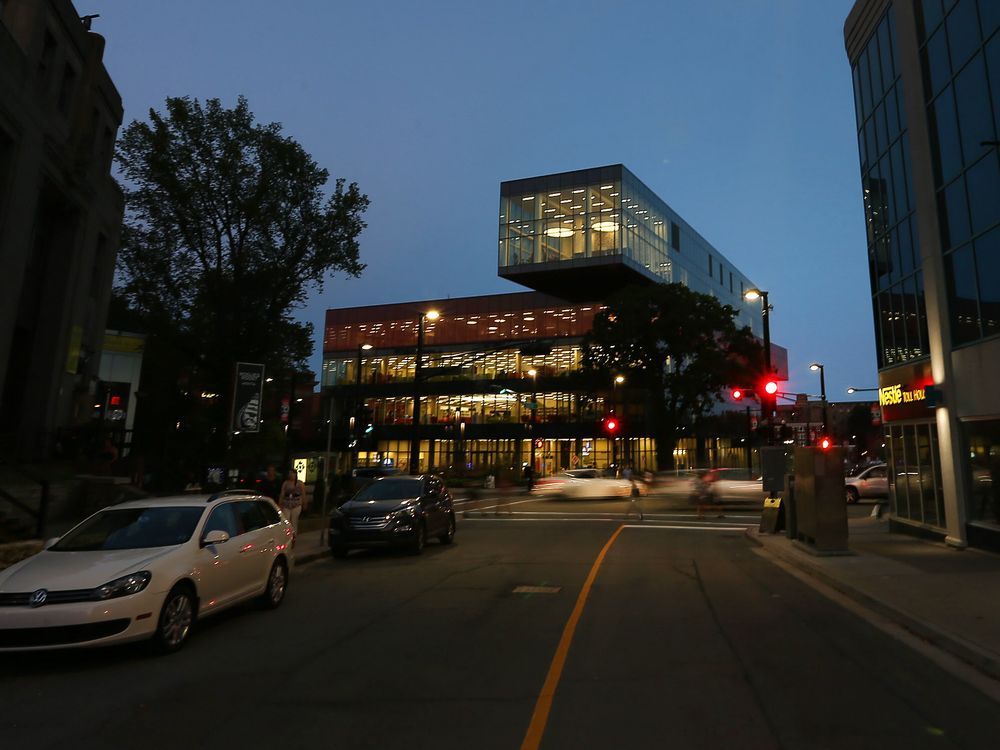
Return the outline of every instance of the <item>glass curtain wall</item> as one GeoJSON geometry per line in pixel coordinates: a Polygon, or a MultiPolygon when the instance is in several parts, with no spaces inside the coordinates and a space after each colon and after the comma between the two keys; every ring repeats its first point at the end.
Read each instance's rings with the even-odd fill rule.
{"type": "MultiPolygon", "coordinates": [[[[490,352],[463,351],[451,352],[427,352],[424,357],[424,368],[454,367],[459,369],[442,376],[435,376],[436,381],[463,379],[483,379],[490,380],[527,378],[530,370],[535,369],[538,378],[580,370],[582,353],[579,345],[555,346],[548,355],[521,355],[519,348],[490,352]]],[[[415,352],[408,354],[365,356],[361,358],[361,383],[383,383],[413,380],[415,369],[415,352]]],[[[323,385],[353,384],[357,382],[358,356],[332,359],[324,360],[323,385]]]]}
{"type": "MultiPolygon", "coordinates": [[[[448,440],[421,441],[421,470],[463,469],[483,474],[501,469],[514,470],[519,478],[521,466],[528,462],[531,452],[530,439],[521,439],[471,440],[460,441],[448,440]],[[460,467],[456,461],[464,461],[460,467]]],[[[591,467],[605,469],[612,465],[613,447],[610,440],[604,438],[580,439],[578,453],[576,439],[545,439],[541,448],[536,448],[536,459],[542,476],[548,475],[575,468],[591,467]]],[[[409,440],[385,440],[379,442],[376,450],[358,452],[358,465],[362,467],[391,466],[407,471],[409,456],[409,440]]],[[[648,438],[631,438],[626,448],[620,438],[617,452],[621,463],[623,450],[627,450],[634,471],[655,470],[655,441],[648,438]]]]}
{"type": "Polygon", "coordinates": [[[914,207],[909,140],[896,50],[895,16],[890,7],[862,52],[852,66],[869,261],[878,361],[880,368],[927,356],[927,325],[923,277],[914,207]]]}
{"type": "Polygon", "coordinates": [[[925,0],[917,5],[925,97],[934,158],[934,174],[948,288],[951,331],[955,346],[1000,333],[1000,150],[997,141],[1000,130],[1000,4],[995,0],[961,0],[942,4],[941,0],[925,0]]]}
{"type": "MultiPolygon", "coordinates": [[[[421,397],[421,424],[448,424],[458,422],[473,424],[525,423],[530,422],[530,409],[524,405],[532,394],[526,393],[488,393],[421,397]]],[[[584,400],[575,394],[555,392],[538,392],[536,396],[537,410],[536,421],[542,423],[597,422],[605,412],[605,401],[600,397],[584,400]]],[[[373,425],[412,424],[412,397],[366,398],[365,405],[372,415],[373,425]]]]}
{"type": "Polygon", "coordinates": [[[622,246],[621,221],[621,186],[620,179],[589,184],[572,185],[562,188],[501,197],[499,266],[504,267],[621,254],[622,246]]]}

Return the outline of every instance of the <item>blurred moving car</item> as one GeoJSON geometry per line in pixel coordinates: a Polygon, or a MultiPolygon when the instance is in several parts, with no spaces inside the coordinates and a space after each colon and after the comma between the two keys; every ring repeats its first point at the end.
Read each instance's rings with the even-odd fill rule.
{"type": "Polygon", "coordinates": [[[162,651],[177,651],[185,642],[195,621],[254,597],[270,608],[278,607],[284,599],[293,558],[294,532],[272,501],[252,491],[238,490],[207,496],[190,495],[130,501],[98,511],[57,540],[50,540],[43,551],[0,572],[0,650],[93,646],[151,638],[162,651]]]}
{"type": "Polygon", "coordinates": [[[550,495],[558,495],[573,499],[621,497],[630,497],[634,495],[645,495],[649,487],[642,481],[635,478],[631,479],[617,478],[610,474],[605,474],[599,469],[589,468],[572,470],[537,480],[532,490],[533,494],[550,495]]]}
{"type": "Polygon", "coordinates": [[[860,498],[883,498],[888,496],[887,466],[883,464],[876,464],[865,469],[854,475],[845,478],[846,503],[857,503],[860,498]]]}
{"type": "Polygon", "coordinates": [[[568,483],[576,479],[591,479],[599,477],[601,473],[597,468],[585,468],[564,471],[553,475],[536,479],[532,487],[532,494],[544,495],[553,494],[561,494],[568,483]]]}
{"type": "Polygon", "coordinates": [[[711,492],[717,499],[734,501],[745,500],[762,501],[767,493],[763,490],[761,478],[752,476],[746,468],[716,468],[709,470],[707,479],[711,492]]]}
{"type": "Polygon", "coordinates": [[[332,513],[329,522],[329,544],[334,557],[345,558],[353,548],[388,546],[406,547],[412,554],[420,554],[428,537],[435,537],[443,544],[450,544],[454,538],[456,527],[452,498],[442,479],[435,475],[380,477],[358,492],[354,497],[332,513]]]}

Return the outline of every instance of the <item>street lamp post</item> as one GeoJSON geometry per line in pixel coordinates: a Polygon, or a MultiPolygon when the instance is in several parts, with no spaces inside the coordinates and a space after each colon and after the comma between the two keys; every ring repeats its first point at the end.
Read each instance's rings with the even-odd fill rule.
{"type": "MultiPolygon", "coordinates": [[[[766,377],[770,377],[772,373],[769,321],[770,306],[768,300],[768,292],[757,289],[749,289],[743,294],[746,300],[751,302],[761,299],[762,306],[763,343],[764,349],[766,377]]],[[[768,445],[774,445],[774,428],[773,424],[774,414],[774,409],[770,398],[762,399],[762,407],[764,407],[763,401],[767,401],[766,416],[768,424],[768,445]]]]}
{"type": "Polygon", "coordinates": [[[410,448],[409,473],[415,475],[419,474],[419,459],[421,436],[421,420],[420,387],[422,372],[422,365],[425,324],[425,320],[436,321],[440,316],[439,312],[434,310],[419,313],[415,366],[411,449],[410,448]]]}
{"type": "Polygon", "coordinates": [[[537,370],[531,368],[527,374],[532,378],[533,384],[530,411],[530,458],[528,478],[528,492],[530,493],[534,487],[536,454],[535,435],[537,408],[537,370]]]}
{"type": "Polygon", "coordinates": [[[825,369],[823,364],[817,363],[813,363],[809,366],[811,371],[819,371],[820,375],[821,394],[822,414],[823,425],[822,428],[823,434],[826,435],[828,429],[828,419],[827,402],[825,388],[825,369]]]}
{"type": "MultiPolygon", "coordinates": [[[[625,376],[618,374],[613,380],[613,385],[612,412],[617,413],[618,404],[617,399],[617,386],[622,385],[625,381],[625,376]]],[[[616,476],[620,473],[617,458],[617,436],[612,435],[612,460],[615,470],[616,476]]],[[[626,452],[626,443],[624,439],[624,421],[619,413],[619,425],[622,425],[622,449],[623,463],[627,463],[628,459],[626,452]]]]}

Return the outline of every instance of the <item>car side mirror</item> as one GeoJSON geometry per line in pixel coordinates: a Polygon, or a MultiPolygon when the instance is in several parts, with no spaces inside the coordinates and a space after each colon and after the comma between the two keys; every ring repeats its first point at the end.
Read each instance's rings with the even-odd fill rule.
{"type": "Polygon", "coordinates": [[[220,530],[212,530],[205,535],[202,541],[202,547],[224,543],[230,539],[229,535],[226,531],[220,530]]]}
{"type": "Polygon", "coordinates": [[[52,547],[59,541],[60,537],[53,537],[45,541],[42,548],[44,550],[50,549],[52,547]]]}

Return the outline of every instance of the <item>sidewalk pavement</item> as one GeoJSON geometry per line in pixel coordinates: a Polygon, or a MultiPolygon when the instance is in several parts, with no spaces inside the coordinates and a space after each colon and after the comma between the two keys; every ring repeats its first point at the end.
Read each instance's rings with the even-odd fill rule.
{"type": "Polygon", "coordinates": [[[958,550],[945,545],[897,533],[890,535],[887,520],[864,517],[849,519],[849,549],[855,554],[840,556],[819,556],[803,549],[782,534],[765,534],[748,528],[747,537],[776,558],[801,570],[995,679],[1000,679],[1000,555],[974,549],[958,550]]]}

